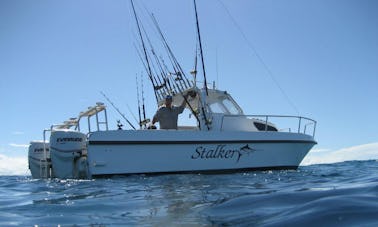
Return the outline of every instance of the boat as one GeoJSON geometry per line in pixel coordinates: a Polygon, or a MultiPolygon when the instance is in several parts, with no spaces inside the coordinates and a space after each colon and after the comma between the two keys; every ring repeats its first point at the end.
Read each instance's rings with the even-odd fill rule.
{"type": "MultiPolygon", "coordinates": [[[[99,103],[85,111],[81,112],[74,124],[65,124],[52,126],[50,130],[50,141],[40,141],[31,143],[29,150],[37,150],[40,155],[36,165],[30,168],[33,178],[55,177],[63,179],[72,178],[82,178],[87,179],[115,175],[146,174],[181,173],[220,173],[256,170],[291,169],[297,169],[302,160],[316,143],[314,139],[316,121],[305,117],[295,116],[267,115],[245,115],[239,105],[233,100],[231,95],[224,91],[209,89],[209,95],[207,101],[209,106],[207,118],[209,128],[197,126],[179,126],[177,130],[148,129],[126,130],[109,130],[105,111],[103,122],[97,116],[106,109],[105,104],[99,103]],[[80,121],[91,122],[82,119],[96,116],[95,127],[88,133],[80,132],[80,121]],[[274,119],[293,119],[297,123],[291,128],[281,129],[273,123],[274,119]]],[[[190,105],[196,110],[200,104],[199,97],[190,98],[190,105]]],[[[176,94],[173,98],[175,103],[182,102],[182,96],[176,94]]],[[[201,125],[206,125],[203,116],[200,120],[201,125]]],[[[29,162],[37,159],[29,157],[29,162]]]]}
{"type": "MultiPolygon", "coordinates": [[[[142,119],[139,108],[139,128],[123,130],[121,125],[116,129],[109,129],[105,103],[100,102],[60,125],[52,125],[49,130],[44,130],[44,140],[31,143],[29,150],[39,149],[39,156],[29,154],[29,163],[33,158],[34,164],[29,166],[33,177],[38,178],[54,177],[63,179],[74,178],[87,179],[117,175],[144,174],[191,173],[220,173],[259,170],[288,169],[297,169],[303,159],[315,144],[315,131],[317,122],[310,118],[299,116],[269,115],[247,115],[228,92],[214,87],[210,88],[206,81],[202,51],[200,47],[201,53],[204,78],[203,87],[198,86],[196,69],[192,71],[193,80],[189,80],[176,60],[159,27],[157,21],[153,18],[172,63],[172,72],[161,67],[161,75],[153,74],[150,66],[152,57],[146,52],[144,38],[139,27],[139,21],[135,12],[133,2],[131,1],[136,21],[138,25],[142,49],[145,55],[139,53],[144,66],[153,85],[157,106],[163,106],[165,95],[173,95],[173,105],[180,105],[183,101],[197,123],[189,126],[179,125],[177,129],[159,129],[147,127],[149,122],[146,118],[142,119]],[[290,120],[290,126],[280,126],[279,121],[290,120]],[[87,132],[82,131],[80,125],[87,123],[87,132]],[[90,118],[95,116],[95,127],[92,127],[90,118]],[[49,141],[46,140],[46,132],[50,133],[49,141]]],[[[163,65],[161,61],[156,56],[154,64],[163,65]]],[[[199,26],[197,22],[199,45],[200,43],[199,26]]]]}

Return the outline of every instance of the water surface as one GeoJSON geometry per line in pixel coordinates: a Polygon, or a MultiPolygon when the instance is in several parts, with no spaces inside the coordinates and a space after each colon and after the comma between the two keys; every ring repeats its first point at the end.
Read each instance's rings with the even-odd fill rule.
{"type": "Polygon", "coordinates": [[[142,175],[113,177],[109,179],[81,180],[35,180],[28,176],[0,176],[0,226],[168,226],[290,226],[296,225],[321,226],[378,226],[378,161],[353,161],[333,164],[304,166],[295,171],[265,171],[210,175],[202,174],[166,175],[150,176],[142,175]]]}

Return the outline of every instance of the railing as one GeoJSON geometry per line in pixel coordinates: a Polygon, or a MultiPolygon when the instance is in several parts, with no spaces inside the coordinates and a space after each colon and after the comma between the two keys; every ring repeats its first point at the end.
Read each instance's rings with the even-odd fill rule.
{"type": "Polygon", "coordinates": [[[280,115],[224,115],[222,119],[221,129],[223,129],[224,118],[234,117],[238,117],[249,118],[253,120],[257,120],[261,123],[265,124],[265,130],[259,130],[262,131],[268,131],[268,126],[274,125],[278,131],[282,132],[283,131],[288,130],[288,132],[294,132],[306,134],[310,135],[315,136],[316,126],[317,122],[315,120],[305,117],[300,116],[280,115]],[[281,127],[277,127],[278,124],[281,127]]]}
{"type": "Polygon", "coordinates": [[[99,102],[97,102],[96,105],[97,106],[89,107],[88,108],[86,111],[80,112],[75,129],[76,130],[80,131],[80,120],[85,117],[87,117],[87,125],[89,134],[91,131],[91,122],[90,118],[95,115],[96,119],[95,120],[97,128],[97,131],[100,131],[100,124],[105,125],[106,132],[108,129],[108,125],[106,108],[104,104],[99,102]],[[99,117],[98,114],[103,111],[104,113],[104,121],[99,121],[99,117]]]}
{"type": "Polygon", "coordinates": [[[90,107],[89,106],[87,110],[81,112],[77,118],[71,118],[68,120],[60,124],[56,124],[52,125],[51,126],[49,131],[53,131],[57,129],[67,129],[74,128],[74,130],[81,131],[80,125],[80,121],[84,118],[86,117],[87,119],[87,127],[88,133],[92,132],[91,123],[91,117],[95,115],[95,124],[97,127],[97,131],[100,131],[100,125],[105,125],[105,129],[107,132],[108,128],[108,123],[106,107],[103,103],[98,102],[97,101],[96,106],[90,107]],[[103,111],[103,121],[100,121],[99,113],[103,111]]]}

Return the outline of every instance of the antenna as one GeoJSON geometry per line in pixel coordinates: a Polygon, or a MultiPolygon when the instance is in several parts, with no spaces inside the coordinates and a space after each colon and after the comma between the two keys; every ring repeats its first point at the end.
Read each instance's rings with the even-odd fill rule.
{"type": "MultiPolygon", "coordinates": [[[[218,88],[219,86],[219,80],[218,65],[218,48],[216,48],[216,84],[218,88]]],[[[215,86],[214,84],[214,88],[215,90],[215,86]]]]}

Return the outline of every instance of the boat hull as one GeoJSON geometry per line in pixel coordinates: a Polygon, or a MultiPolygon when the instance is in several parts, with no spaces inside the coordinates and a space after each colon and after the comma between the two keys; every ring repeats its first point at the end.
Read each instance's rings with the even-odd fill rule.
{"type": "Polygon", "coordinates": [[[277,132],[217,132],[195,131],[143,130],[137,131],[118,131],[96,132],[90,135],[88,142],[88,168],[92,177],[104,175],[127,174],[136,174],[202,172],[224,172],[261,169],[296,169],[309,151],[316,143],[312,137],[304,134],[277,132]]]}

